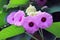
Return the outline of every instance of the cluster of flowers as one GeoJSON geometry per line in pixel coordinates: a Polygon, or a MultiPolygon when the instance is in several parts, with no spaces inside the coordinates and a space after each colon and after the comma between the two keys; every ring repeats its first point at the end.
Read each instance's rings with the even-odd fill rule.
{"type": "MultiPolygon", "coordinates": [[[[30,12],[31,13],[33,13],[31,14],[35,13],[35,15],[30,15],[26,16],[24,11],[20,10],[16,11],[18,12],[11,12],[9,16],[8,14],[7,21],[9,24],[13,24],[17,26],[23,26],[26,31],[27,32],[31,34],[32,34],[39,30],[39,28],[43,29],[47,28],[51,26],[53,22],[53,18],[52,17],[49,13],[45,12],[38,11],[36,12],[32,12],[34,13],[30,12]]],[[[28,10],[27,12],[26,10],[27,14],[29,14],[28,10]]],[[[31,7],[31,5],[29,6],[31,7]]],[[[30,8],[30,9],[31,9],[32,8],[30,8]]]]}

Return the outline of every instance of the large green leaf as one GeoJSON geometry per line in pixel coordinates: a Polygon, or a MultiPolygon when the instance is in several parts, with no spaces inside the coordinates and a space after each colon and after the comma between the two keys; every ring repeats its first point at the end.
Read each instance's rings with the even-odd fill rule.
{"type": "Polygon", "coordinates": [[[13,8],[19,6],[25,5],[29,3],[29,0],[10,0],[8,5],[7,8],[13,8]]]}
{"type": "Polygon", "coordinates": [[[54,23],[53,23],[51,27],[46,29],[48,31],[55,35],[55,36],[60,38],[60,22],[56,22],[54,23]]]}
{"type": "Polygon", "coordinates": [[[14,26],[16,25],[12,25],[6,28],[1,31],[0,32],[0,40],[3,39],[4,39],[15,36],[21,34],[25,32],[24,28],[22,26],[20,27],[14,26]]]}

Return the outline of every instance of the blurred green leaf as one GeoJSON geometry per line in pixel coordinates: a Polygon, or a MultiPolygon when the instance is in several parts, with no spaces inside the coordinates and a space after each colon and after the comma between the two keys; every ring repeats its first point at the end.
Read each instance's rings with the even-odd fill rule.
{"type": "Polygon", "coordinates": [[[5,20],[7,13],[7,11],[6,13],[3,7],[3,6],[7,4],[7,0],[0,0],[0,27],[1,27],[8,22],[5,21],[5,20]],[[3,12],[3,10],[4,10],[4,11],[3,12]]]}
{"type": "Polygon", "coordinates": [[[7,24],[6,19],[6,17],[8,13],[4,11],[0,11],[0,27],[1,27],[6,24],[7,24]]]}
{"type": "Polygon", "coordinates": [[[0,0],[0,8],[7,4],[7,0],[0,0]]]}
{"type": "Polygon", "coordinates": [[[9,8],[13,8],[19,6],[25,5],[29,3],[29,0],[10,0],[8,5],[7,8],[8,9],[9,8]]]}
{"type": "Polygon", "coordinates": [[[56,22],[54,23],[53,23],[51,27],[46,29],[48,31],[55,35],[55,36],[60,38],[60,22],[56,22]]]}
{"type": "Polygon", "coordinates": [[[12,25],[6,28],[1,31],[0,32],[0,39],[4,39],[15,36],[21,34],[25,32],[24,28],[22,26],[18,27],[14,25],[12,25]]]}

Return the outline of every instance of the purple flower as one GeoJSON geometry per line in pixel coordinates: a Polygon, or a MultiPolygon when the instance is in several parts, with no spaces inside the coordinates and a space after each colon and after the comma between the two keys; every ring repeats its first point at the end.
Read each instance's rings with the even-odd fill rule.
{"type": "Polygon", "coordinates": [[[43,12],[39,14],[38,12],[37,18],[38,22],[37,20],[38,24],[39,22],[38,27],[43,29],[47,28],[51,26],[53,22],[53,19],[51,15],[45,12],[43,12]]]}
{"type": "Polygon", "coordinates": [[[23,22],[25,14],[24,11],[18,10],[20,11],[16,12],[16,14],[14,16],[14,25],[19,26],[21,26],[23,22]]]}
{"type": "Polygon", "coordinates": [[[16,12],[11,12],[9,16],[8,14],[7,21],[9,24],[13,24],[17,26],[21,26],[23,22],[25,14],[23,11],[20,10],[16,12]]]}
{"type": "Polygon", "coordinates": [[[36,18],[33,16],[28,16],[24,18],[24,20],[23,24],[22,24],[26,31],[27,32],[31,34],[32,34],[38,30],[39,29],[37,25],[38,24],[36,18]]]}
{"type": "Polygon", "coordinates": [[[35,2],[39,5],[37,6],[42,6],[46,4],[47,0],[35,0],[35,2]]]}
{"type": "Polygon", "coordinates": [[[11,12],[7,17],[7,22],[10,24],[14,24],[14,16],[16,12],[11,12]]]}

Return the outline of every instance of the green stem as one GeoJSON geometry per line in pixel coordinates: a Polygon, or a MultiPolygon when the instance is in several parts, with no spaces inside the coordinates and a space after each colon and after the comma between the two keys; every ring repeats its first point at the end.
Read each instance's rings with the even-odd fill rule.
{"type": "Polygon", "coordinates": [[[26,32],[25,33],[31,37],[36,40],[39,40],[30,34],[26,32]]]}
{"type": "Polygon", "coordinates": [[[56,37],[53,39],[56,40],[56,37]]]}
{"type": "Polygon", "coordinates": [[[41,28],[41,32],[39,29],[39,33],[42,38],[42,40],[44,40],[43,32],[41,28]]]}

